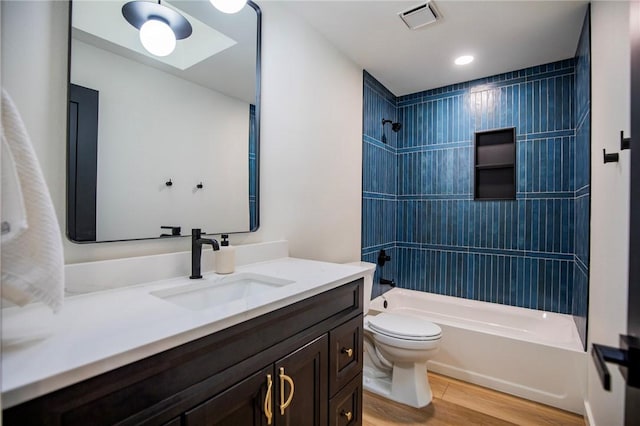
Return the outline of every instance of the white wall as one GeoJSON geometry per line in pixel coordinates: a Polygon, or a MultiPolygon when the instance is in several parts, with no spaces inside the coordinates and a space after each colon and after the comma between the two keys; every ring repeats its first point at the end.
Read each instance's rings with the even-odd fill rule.
{"type": "MultiPolygon", "coordinates": [[[[629,211],[629,151],[620,152],[620,163],[602,164],[602,148],[606,148],[608,152],[619,152],[619,130],[624,130],[626,135],[630,134],[630,111],[629,2],[613,2],[597,1],[592,3],[591,15],[592,75],[592,109],[591,250],[588,338],[590,348],[593,342],[618,347],[618,335],[626,332],[628,259],[629,211]]],[[[623,424],[624,408],[624,383],[616,366],[609,364],[612,380],[612,392],[604,392],[591,358],[588,364],[587,404],[592,425],[606,426],[623,424]]]]}
{"type": "MultiPolygon", "coordinates": [[[[292,15],[279,2],[259,2],[263,12],[263,33],[260,214],[261,226],[257,233],[231,236],[232,243],[266,241],[284,238],[290,241],[291,255],[301,257],[339,262],[360,259],[361,202],[362,70],[333,47],[314,30],[292,15]]],[[[65,179],[65,160],[67,4],[62,1],[34,2],[2,1],[2,84],[10,90],[23,114],[50,187],[60,222],[64,227],[65,179]]],[[[141,241],[80,245],[65,241],[65,258],[67,263],[188,250],[191,242],[186,238],[176,241],[141,241]]]]}
{"type": "Polygon", "coordinates": [[[59,221],[63,216],[63,202],[65,194],[65,156],[66,148],[64,143],[66,131],[66,85],[65,81],[67,62],[66,48],[67,44],[63,34],[68,13],[63,5],[56,2],[36,2],[2,1],[2,20],[1,24],[2,86],[9,92],[21,114],[33,142],[36,154],[40,160],[44,177],[49,185],[59,221]],[[28,25],[23,19],[29,16],[28,25]]]}
{"type": "Polygon", "coordinates": [[[146,238],[168,232],[159,226],[180,226],[186,235],[192,228],[201,228],[208,232],[249,231],[249,104],[165,72],[74,39],[72,43],[71,82],[99,92],[96,233],[98,241],[146,238]],[[168,187],[164,184],[170,178],[175,185],[168,187]],[[196,185],[201,182],[204,187],[197,190],[196,185]]]}
{"type": "Polygon", "coordinates": [[[283,238],[289,240],[291,255],[300,257],[341,262],[360,259],[362,164],[362,70],[339,52],[323,38],[277,2],[260,2],[263,13],[263,105],[261,129],[261,229],[256,236],[265,241],[283,238]]]}

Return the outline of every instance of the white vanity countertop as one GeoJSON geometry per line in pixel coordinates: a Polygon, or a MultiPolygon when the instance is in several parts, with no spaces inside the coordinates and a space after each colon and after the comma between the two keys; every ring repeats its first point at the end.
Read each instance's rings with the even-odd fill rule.
{"type": "MultiPolygon", "coordinates": [[[[22,308],[7,308],[2,310],[2,406],[6,408],[199,338],[347,283],[364,276],[364,268],[353,265],[343,265],[291,258],[283,258],[237,267],[236,273],[248,272],[295,282],[269,291],[259,302],[240,300],[216,307],[197,311],[184,308],[149,294],[152,291],[190,284],[182,277],[66,298],[62,312],[54,316],[45,305],[35,304],[22,308]]],[[[212,273],[205,273],[203,278],[217,280],[226,277],[212,273]]]]}

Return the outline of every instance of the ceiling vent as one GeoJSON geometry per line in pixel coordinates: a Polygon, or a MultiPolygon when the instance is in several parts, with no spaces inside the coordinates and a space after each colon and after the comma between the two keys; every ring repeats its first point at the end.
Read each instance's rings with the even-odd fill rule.
{"type": "Polygon", "coordinates": [[[409,29],[417,29],[437,21],[441,17],[432,2],[429,1],[425,3],[411,8],[405,11],[399,13],[399,16],[407,26],[409,29]]]}

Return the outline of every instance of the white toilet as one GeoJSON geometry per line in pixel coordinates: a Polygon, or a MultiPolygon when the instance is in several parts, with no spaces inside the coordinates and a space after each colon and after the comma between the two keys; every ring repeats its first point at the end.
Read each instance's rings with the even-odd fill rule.
{"type": "Polygon", "coordinates": [[[368,268],[364,280],[364,389],[401,403],[415,407],[424,407],[432,401],[432,394],[427,376],[426,362],[437,351],[442,332],[439,326],[426,320],[397,313],[384,312],[377,315],[367,315],[370,302],[376,264],[362,262],[358,265],[368,268]]]}

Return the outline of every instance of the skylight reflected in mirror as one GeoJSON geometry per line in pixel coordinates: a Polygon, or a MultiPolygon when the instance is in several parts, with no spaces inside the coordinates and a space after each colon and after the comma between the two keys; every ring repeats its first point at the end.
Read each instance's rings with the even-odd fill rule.
{"type": "Polygon", "coordinates": [[[176,49],[172,54],[162,57],[154,56],[145,49],[139,40],[139,31],[128,23],[123,17],[121,12],[122,6],[128,1],[96,1],[83,0],[73,2],[73,24],[74,38],[105,48],[116,46],[127,49],[180,70],[185,70],[235,45],[236,41],[185,12],[165,1],[161,4],[177,11],[189,21],[193,28],[193,33],[186,39],[178,41],[176,49]]]}

